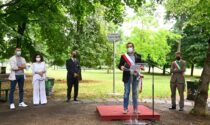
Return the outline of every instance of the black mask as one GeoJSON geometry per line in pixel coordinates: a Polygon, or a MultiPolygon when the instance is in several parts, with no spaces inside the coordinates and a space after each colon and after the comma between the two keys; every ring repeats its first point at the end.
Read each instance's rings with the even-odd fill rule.
{"type": "Polygon", "coordinates": [[[74,53],[73,58],[76,58],[76,55],[74,53]]]}
{"type": "Polygon", "coordinates": [[[178,55],[178,57],[176,57],[176,60],[180,60],[181,59],[178,55]]]}

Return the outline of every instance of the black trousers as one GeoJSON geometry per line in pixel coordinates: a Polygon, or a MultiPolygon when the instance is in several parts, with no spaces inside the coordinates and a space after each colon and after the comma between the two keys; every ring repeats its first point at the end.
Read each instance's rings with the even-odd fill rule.
{"type": "Polygon", "coordinates": [[[78,95],[79,84],[79,80],[74,78],[70,79],[72,80],[67,80],[67,100],[70,100],[71,98],[71,94],[72,88],[74,85],[74,100],[77,99],[78,95]]]}

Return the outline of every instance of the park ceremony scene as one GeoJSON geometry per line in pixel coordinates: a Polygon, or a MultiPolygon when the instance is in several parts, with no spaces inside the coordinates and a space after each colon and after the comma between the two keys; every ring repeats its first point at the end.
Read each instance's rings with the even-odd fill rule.
{"type": "Polygon", "coordinates": [[[210,0],[0,0],[0,125],[210,125],[210,93],[209,89],[210,75],[210,0]]]}

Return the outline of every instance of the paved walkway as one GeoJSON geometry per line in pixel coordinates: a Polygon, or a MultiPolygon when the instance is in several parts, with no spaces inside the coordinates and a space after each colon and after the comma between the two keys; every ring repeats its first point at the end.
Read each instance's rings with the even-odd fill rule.
{"type": "MultiPolygon", "coordinates": [[[[98,104],[103,103],[108,103],[113,104],[111,103],[117,104],[121,104],[123,103],[123,99],[115,98],[108,98],[106,99],[81,99],[78,103],[92,104],[97,103],[95,104],[100,103],[98,104]]],[[[154,103],[157,104],[164,104],[169,105],[171,104],[171,100],[167,98],[168,99],[154,99],[154,103]]],[[[152,103],[152,99],[150,98],[146,98],[148,99],[143,99],[139,100],[139,103],[152,103]]],[[[194,106],[194,101],[188,100],[185,99],[185,106],[194,106]]],[[[208,99],[208,107],[210,107],[210,99],[208,99]]],[[[61,101],[60,99],[56,99],[55,101],[61,101]]],[[[179,101],[179,100],[177,97],[177,105],[179,101]]],[[[130,102],[131,103],[132,103],[131,99],[130,102]]]]}

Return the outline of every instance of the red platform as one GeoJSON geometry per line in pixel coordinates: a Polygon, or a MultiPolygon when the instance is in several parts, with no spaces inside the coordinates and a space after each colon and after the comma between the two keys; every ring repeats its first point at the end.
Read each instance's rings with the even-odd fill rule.
{"type": "Polygon", "coordinates": [[[134,114],[133,115],[133,110],[132,106],[129,106],[128,110],[130,111],[126,114],[123,114],[123,106],[119,105],[114,105],[110,106],[98,106],[96,107],[96,111],[98,112],[101,119],[101,120],[105,121],[116,120],[128,120],[134,117],[138,117],[139,120],[160,120],[160,114],[156,112],[154,112],[154,116],[153,117],[152,110],[147,107],[143,105],[139,105],[138,108],[139,112],[140,110],[140,114],[138,114],[138,116],[134,114]]]}

